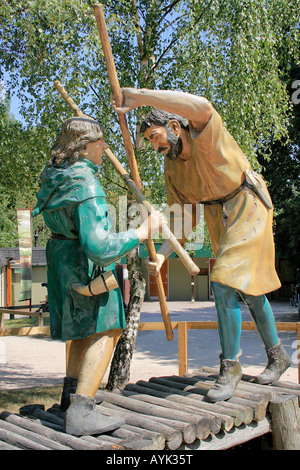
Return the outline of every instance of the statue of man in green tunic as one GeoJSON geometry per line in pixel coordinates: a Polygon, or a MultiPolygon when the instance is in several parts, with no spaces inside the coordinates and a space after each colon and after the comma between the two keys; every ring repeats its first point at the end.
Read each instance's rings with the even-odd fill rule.
{"type": "Polygon", "coordinates": [[[56,340],[70,341],[67,369],[61,401],[62,409],[67,410],[65,418],[65,431],[73,435],[96,434],[117,428],[125,422],[122,418],[104,416],[96,408],[94,397],[109,364],[115,346],[126,324],[121,292],[118,288],[96,295],[84,296],[72,287],[76,284],[89,285],[100,272],[103,277],[108,270],[115,274],[114,262],[158,230],[164,221],[158,212],[153,213],[138,229],[117,233],[111,231],[112,224],[109,215],[105,194],[96,175],[99,166],[102,162],[102,155],[107,145],[104,140],[100,123],[86,116],[67,119],[63,124],[61,132],[51,152],[51,157],[41,174],[41,187],[37,194],[37,204],[32,216],[43,213],[44,219],[52,234],[46,247],[48,295],[50,315],[51,337],[56,340]]]}

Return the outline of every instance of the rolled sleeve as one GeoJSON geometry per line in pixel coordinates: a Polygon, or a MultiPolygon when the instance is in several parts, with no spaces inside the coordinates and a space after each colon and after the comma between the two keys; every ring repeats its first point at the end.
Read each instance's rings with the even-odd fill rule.
{"type": "Polygon", "coordinates": [[[80,243],[87,257],[93,261],[96,265],[103,266],[107,266],[123,256],[139,244],[139,239],[135,230],[130,230],[123,232],[115,233],[111,231],[111,222],[105,198],[97,197],[84,201],[77,205],[74,214],[74,221],[78,230],[80,243]]]}

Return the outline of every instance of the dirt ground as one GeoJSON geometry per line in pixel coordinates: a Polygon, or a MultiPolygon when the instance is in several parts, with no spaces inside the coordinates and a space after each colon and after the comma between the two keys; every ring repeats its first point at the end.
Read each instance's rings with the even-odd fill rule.
{"type": "MultiPolygon", "coordinates": [[[[11,336],[13,337],[0,337],[0,390],[36,387],[60,384],[65,374],[65,343],[47,338],[11,336]]],[[[178,341],[177,330],[173,330],[175,338],[172,342],[168,341],[164,331],[139,331],[136,342],[131,368],[131,374],[130,381],[134,383],[139,380],[149,380],[151,377],[178,374],[178,341]]],[[[188,330],[188,370],[192,371],[203,365],[218,368],[220,348],[217,330],[188,330]]],[[[256,331],[243,331],[241,341],[242,356],[241,361],[244,373],[255,375],[261,371],[266,365],[266,356],[263,345],[256,331]]],[[[216,320],[216,311],[213,302],[202,302],[169,302],[168,305],[171,321],[200,321],[216,320]]],[[[286,373],[282,376],[282,380],[298,383],[297,337],[295,331],[287,331],[278,333],[292,360],[292,365],[286,373]]],[[[296,307],[290,306],[288,302],[272,302],[273,309],[276,321],[298,322],[299,320],[296,307]]],[[[141,322],[156,321],[162,321],[158,302],[144,302],[141,313],[141,322]]],[[[242,321],[250,320],[250,316],[245,306],[241,303],[242,321]]]]}

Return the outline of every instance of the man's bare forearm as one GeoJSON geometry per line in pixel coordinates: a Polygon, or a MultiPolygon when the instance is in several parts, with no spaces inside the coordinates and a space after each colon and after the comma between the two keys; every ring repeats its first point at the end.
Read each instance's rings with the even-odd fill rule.
{"type": "Polygon", "coordinates": [[[139,96],[138,100],[141,106],[151,106],[159,108],[169,112],[177,114],[191,121],[195,121],[199,120],[199,114],[209,114],[212,110],[212,106],[206,98],[197,96],[187,93],[177,91],[161,90],[155,90],[141,89],[136,91],[139,96]]]}
{"type": "Polygon", "coordinates": [[[165,110],[166,112],[177,114],[192,122],[193,125],[196,129],[206,124],[210,117],[213,109],[211,103],[206,98],[179,91],[159,90],[140,89],[128,88],[122,88],[123,98],[123,108],[116,108],[117,112],[127,112],[131,109],[142,106],[150,106],[165,110]]]}

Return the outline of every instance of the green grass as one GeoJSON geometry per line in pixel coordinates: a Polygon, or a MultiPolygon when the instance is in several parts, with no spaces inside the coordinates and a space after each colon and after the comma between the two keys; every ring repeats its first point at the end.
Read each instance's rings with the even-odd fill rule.
{"type": "Polygon", "coordinates": [[[40,404],[44,405],[46,411],[50,407],[55,403],[60,403],[60,401],[62,390],[62,384],[57,386],[53,386],[37,388],[20,389],[10,390],[0,390],[0,412],[5,411],[13,413],[18,413],[21,406],[32,404],[40,404]]]}
{"type": "MultiPolygon", "coordinates": [[[[27,405],[40,404],[44,405],[45,409],[46,410],[51,407],[56,403],[60,403],[63,383],[60,385],[51,386],[32,388],[22,389],[4,390],[0,390],[0,413],[6,411],[11,413],[18,414],[21,407],[27,405]]],[[[106,385],[105,383],[100,385],[99,389],[104,389],[106,385]]]]}
{"type": "MultiPolygon", "coordinates": [[[[12,328],[16,328],[29,327],[38,326],[38,318],[36,317],[29,317],[23,316],[25,317],[21,317],[13,319],[5,319],[4,322],[4,327],[5,329],[12,328]]],[[[49,326],[50,322],[50,318],[49,317],[45,317],[44,316],[43,321],[44,326],[49,326]]]]}

